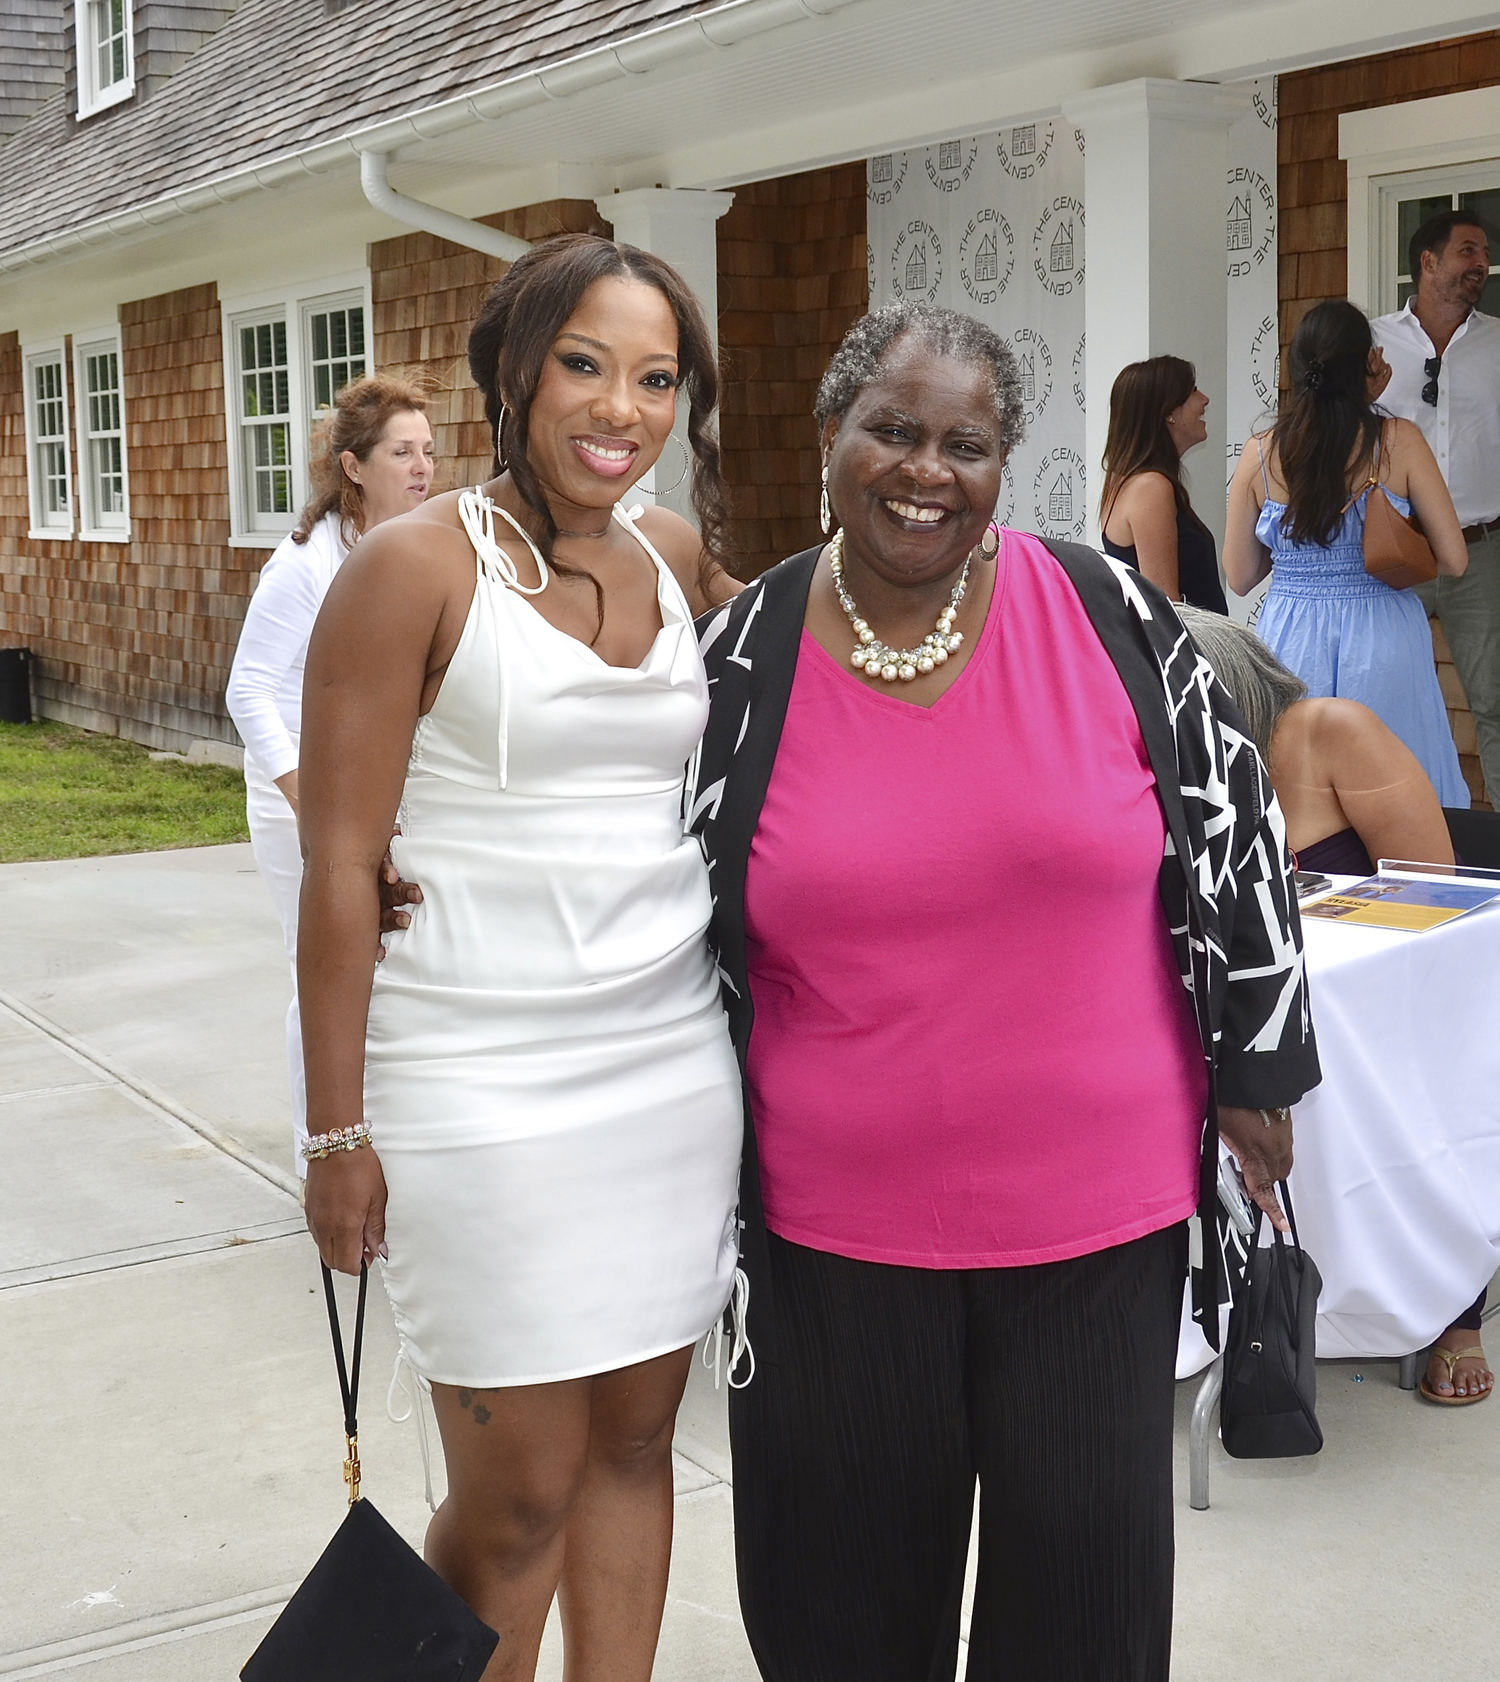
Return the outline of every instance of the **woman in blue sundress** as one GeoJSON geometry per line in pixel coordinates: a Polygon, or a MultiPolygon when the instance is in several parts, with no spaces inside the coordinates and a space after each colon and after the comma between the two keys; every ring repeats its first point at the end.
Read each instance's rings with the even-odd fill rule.
{"type": "Polygon", "coordinates": [[[1391,376],[1364,314],[1343,300],[1320,303],[1301,321],[1290,348],[1291,392],[1273,429],[1249,439],[1230,488],[1224,555],[1226,577],[1234,593],[1244,597],[1270,572],[1272,580],[1256,629],[1263,640],[1317,697],[1344,696],[1369,706],[1418,758],[1446,808],[1470,805],[1437,679],[1426,613],[1413,591],[1393,589],[1366,573],[1362,548],[1367,499],[1382,493],[1403,516],[1414,511],[1445,575],[1460,576],[1467,566],[1467,549],[1440,469],[1420,431],[1408,421],[1383,416],[1373,405],[1391,376]]]}

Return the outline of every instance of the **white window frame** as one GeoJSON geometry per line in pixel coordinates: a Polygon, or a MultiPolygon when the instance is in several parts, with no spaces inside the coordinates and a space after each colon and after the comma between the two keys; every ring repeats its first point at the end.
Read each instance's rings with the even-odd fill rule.
{"type": "Polygon", "coordinates": [[[310,494],[309,459],[310,432],[317,418],[314,405],[310,318],[324,309],[359,306],[364,313],[367,373],[375,369],[372,289],[368,270],[313,279],[303,284],[237,296],[220,291],[227,426],[229,431],[230,544],[234,547],[272,549],[293,527],[310,494]],[[246,462],[239,354],[239,329],[277,319],[285,322],[287,342],[292,510],[288,516],[256,515],[246,462]]]}
{"type": "Polygon", "coordinates": [[[71,412],[69,400],[69,361],[65,340],[59,339],[23,347],[24,417],[30,526],[28,537],[32,539],[65,540],[73,538],[76,521],[76,488],[73,481],[70,428],[71,412]],[[53,441],[56,435],[48,434],[45,439],[39,435],[34,369],[47,364],[56,364],[60,371],[61,388],[59,404],[63,427],[62,439],[67,505],[66,515],[49,514],[44,505],[40,450],[43,443],[53,441]]]}
{"type": "Polygon", "coordinates": [[[1468,185],[1450,186],[1472,166],[1494,166],[1500,158],[1500,88],[1491,87],[1339,115],[1339,156],[1346,161],[1348,172],[1348,298],[1370,314],[1388,313],[1395,308],[1395,270],[1386,279],[1386,255],[1395,240],[1396,204],[1401,197],[1410,197],[1414,185],[1431,183],[1440,190],[1468,190],[1468,185]]]}
{"type": "MultiPolygon", "coordinates": [[[[1407,253],[1398,249],[1400,202],[1419,197],[1456,196],[1465,192],[1500,189],[1500,158],[1483,162],[1410,171],[1373,178],[1372,185],[1376,196],[1379,255],[1371,286],[1374,313],[1393,313],[1400,307],[1397,296],[1407,253]]],[[[1490,274],[1500,273],[1500,262],[1491,261],[1490,274]]],[[[1499,250],[1491,257],[1500,257],[1499,250]]]]}
{"type": "Polygon", "coordinates": [[[94,0],[74,0],[74,18],[77,72],[77,116],[81,120],[132,98],[135,90],[135,60],[133,34],[133,0],[121,0],[123,11],[125,72],[124,77],[104,85],[99,81],[97,56],[99,44],[94,25],[94,0]]]}
{"type": "Polygon", "coordinates": [[[74,420],[77,457],[79,538],[87,541],[120,543],[130,541],[128,450],[121,335],[116,327],[74,336],[74,420]],[[101,508],[94,468],[94,443],[117,434],[94,431],[88,364],[90,357],[107,354],[115,355],[118,378],[120,473],[123,510],[107,512],[101,508]]]}
{"type": "Polygon", "coordinates": [[[316,387],[316,349],[313,321],[315,316],[358,307],[363,317],[364,350],[358,358],[324,358],[328,363],[358,361],[364,363],[364,373],[371,371],[373,364],[370,312],[363,289],[351,289],[344,292],[304,299],[300,305],[303,354],[303,378],[308,415],[311,423],[315,425],[320,412],[316,387]]]}

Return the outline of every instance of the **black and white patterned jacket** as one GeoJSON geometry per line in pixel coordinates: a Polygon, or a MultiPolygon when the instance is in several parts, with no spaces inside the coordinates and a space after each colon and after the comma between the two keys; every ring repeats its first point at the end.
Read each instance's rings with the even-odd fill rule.
{"type": "MultiPolygon", "coordinates": [[[[1185,986],[1193,1000],[1209,1075],[1198,1213],[1192,1224],[1193,1312],[1213,1347],[1218,1347],[1218,1303],[1228,1299],[1230,1242],[1217,1197],[1217,1104],[1274,1108],[1299,1100],[1320,1078],[1304,983],[1300,924],[1281,814],[1243,719],[1161,592],[1134,571],[1078,544],[1047,544],[1075,588],[1131,699],[1162,800],[1168,834],[1159,890],[1185,986]]],[[[748,857],[776,757],[793,681],[806,604],[818,552],[815,548],[783,562],[697,625],[713,700],[688,817],[708,860],[714,908],[711,930],[732,1036],[743,1072],[753,1019],[746,964],[744,893],[748,857]]],[[[753,1126],[747,1118],[741,1192],[742,1266],[763,1311],[767,1280],[764,1226],[753,1126]]],[[[759,1310],[753,1332],[757,1360],[774,1359],[774,1324],[759,1310]]]]}

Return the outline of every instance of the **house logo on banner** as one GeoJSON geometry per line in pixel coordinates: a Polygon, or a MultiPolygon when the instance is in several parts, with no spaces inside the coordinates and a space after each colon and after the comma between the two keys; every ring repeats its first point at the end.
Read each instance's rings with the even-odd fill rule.
{"type": "Polygon", "coordinates": [[[987,207],[979,210],[966,224],[959,247],[959,274],[965,293],[972,302],[979,305],[993,304],[1004,291],[1014,269],[1014,240],[1010,225],[1000,210],[987,207]]]}
{"type": "Polygon", "coordinates": [[[967,183],[973,171],[978,153],[979,143],[977,138],[965,141],[955,140],[941,142],[927,149],[924,160],[924,166],[928,179],[937,190],[946,194],[954,193],[967,183]]]}
{"type": "Polygon", "coordinates": [[[996,154],[1002,169],[1015,181],[1025,181],[1036,175],[1045,165],[1054,141],[1054,126],[1050,121],[1043,124],[1030,123],[1000,131],[996,138],[996,154]]]}
{"type": "Polygon", "coordinates": [[[1240,165],[1231,167],[1228,173],[1229,201],[1226,242],[1229,278],[1234,279],[1248,275],[1265,263],[1276,233],[1275,194],[1265,178],[1257,170],[1240,165]]]}
{"type": "Polygon", "coordinates": [[[984,323],[1011,346],[1022,391],[1025,433],[1007,461],[997,512],[1003,523],[1070,536],[1086,530],[1089,507],[1083,471],[1085,445],[1080,344],[1084,330],[1084,162],[1074,127],[1045,116],[1017,121],[992,134],[937,139],[931,146],[868,160],[868,237],[874,252],[871,307],[908,299],[952,308],[984,323]]]}
{"type": "Polygon", "coordinates": [[[1021,327],[1012,336],[1011,347],[1016,357],[1020,375],[1025,424],[1029,432],[1041,418],[1051,393],[1053,378],[1053,356],[1047,342],[1035,328],[1021,327]]]}
{"type": "Polygon", "coordinates": [[[1057,448],[1049,451],[1042,457],[1033,480],[1035,529],[1042,535],[1060,541],[1076,540],[1083,535],[1087,513],[1086,480],[1082,455],[1072,448],[1057,448]]]}
{"type": "Polygon", "coordinates": [[[943,282],[943,251],[941,239],[931,224],[915,217],[896,236],[890,258],[890,281],[894,297],[902,301],[933,303],[937,298],[943,282]]]}
{"type": "Polygon", "coordinates": [[[900,192],[904,182],[908,166],[906,154],[888,154],[870,159],[867,169],[867,198],[872,205],[882,206],[892,203],[900,192]]]}
{"type": "Polygon", "coordinates": [[[1042,287],[1057,297],[1068,297],[1082,284],[1084,267],[1083,252],[1084,219],[1082,201],[1067,194],[1059,194],[1043,210],[1033,234],[1033,270],[1042,287]]]}

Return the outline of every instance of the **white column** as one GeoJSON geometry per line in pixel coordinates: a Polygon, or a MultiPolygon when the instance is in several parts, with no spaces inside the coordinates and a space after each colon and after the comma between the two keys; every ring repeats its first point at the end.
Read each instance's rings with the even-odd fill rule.
{"type": "MultiPolygon", "coordinates": [[[[1248,94],[1211,84],[1144,79],[1086,91],[1064,100],[1064,112],[1085,134],[1086,274],[1086,437],[1090,479],[1102,484],[1101,462],[1107,434],[1110,389],[1122,366],[1167,353],[1185,357],[1197,368],[1198,385],[1210,398],[1207,441],[1184,461],[1195,507],[1222,549],[1225,504],[1227,341],[1226,193],[1229,125],[1248,105],[1248,94]]],[[[1097,506],[1091,513],[1091,536],[1096,536],[1097,506]]]]}
{"type": "MultiPolygon", "coordinates": [[[[602,196],[595,201],[600,214],[613,225],[615,240],[644,249],[666,260],[681,274],[701,302],[717,354],[717,259],[716,222],[732,207],[733,193],[644,187],[602,196]]],[[[685,457],[673,443],[668,445],[657,470],[641,481],[639,489],[653,492],[655,479],[668,487],[654,499],[691,520],[688,477],[676,484],[685,457]]],[[[673,436],[687,451],[687,405],[685,397],[679,404],[673,436]]]]}

